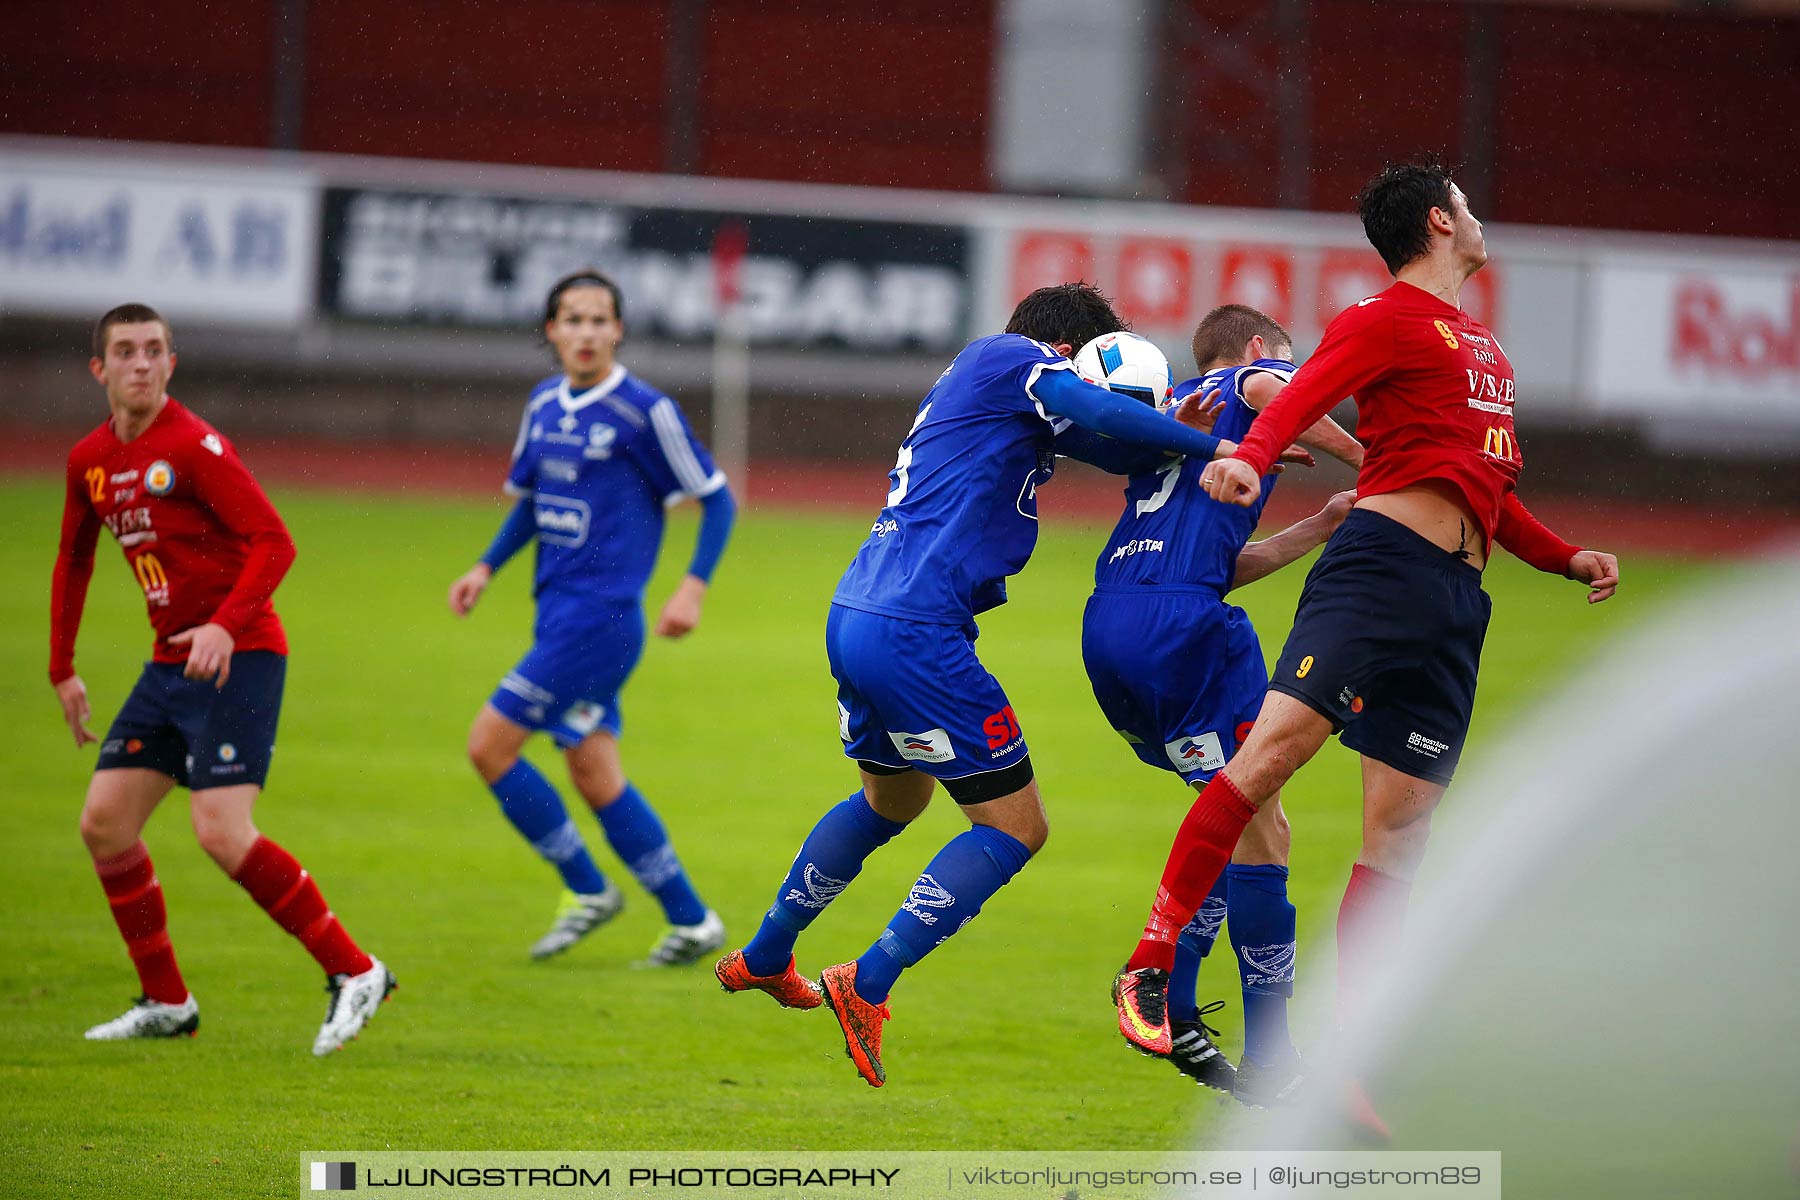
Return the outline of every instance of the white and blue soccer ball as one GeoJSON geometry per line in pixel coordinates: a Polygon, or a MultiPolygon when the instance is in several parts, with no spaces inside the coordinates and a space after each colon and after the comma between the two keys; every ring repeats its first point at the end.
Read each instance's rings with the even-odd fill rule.
{"type": "Polygon", "coordinates": [[[1159,408],[1166,406],[1172,396],[1173,384],[1172,372],[1166,356],[1148,339],[1131,332],[1121,331],[1102,335],[1082,347],[1073,358],[1076,371],[1083,378],[1111,391],[1159,408]]]}

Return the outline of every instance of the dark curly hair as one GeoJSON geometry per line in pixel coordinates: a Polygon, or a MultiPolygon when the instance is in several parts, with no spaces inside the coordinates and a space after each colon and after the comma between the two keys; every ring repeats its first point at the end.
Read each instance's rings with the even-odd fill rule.
{"type": "Polygon", "coordinates": [[[1452,182],[1449,168],[1435,158],[1423,158],[1387,166],[1361,190],[1356,203],[1368,240],[1380,254],[1391,273],[1395,273],[1427,252],[1431,243],[1426,221],[1433,206],[1447,212],[1453,211],[1452,182]]]}

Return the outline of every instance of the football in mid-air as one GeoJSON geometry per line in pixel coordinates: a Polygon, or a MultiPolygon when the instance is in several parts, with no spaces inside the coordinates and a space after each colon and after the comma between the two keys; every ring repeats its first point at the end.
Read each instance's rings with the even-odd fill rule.
{"type": "Polygon", "coordinates": [[[1130,332],[1121,331],[1103,335],[1089,342],[1078,351],[1073,360],[1077,372],[1085,379],[1116,393],[1139,400],[1154,407],[1164,406],[1172,395],[1172,372],[1166,356],[1148,339],[1130,332]]]}

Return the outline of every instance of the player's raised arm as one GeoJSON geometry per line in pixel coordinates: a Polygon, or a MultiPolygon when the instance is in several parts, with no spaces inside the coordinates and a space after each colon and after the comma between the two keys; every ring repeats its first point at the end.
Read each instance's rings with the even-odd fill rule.
{"type": "Polygon", "coordinates": [[[1126,398],[1083,380],[1071,370],[1043,371],[1026,390],[1048,412],[1064,417],[1091,431],[1124,442],[1203,459],[1219,457],[1233,452],[1235,445],[1172,420],[1137,400],[1126,398]]]}
{"type": "Polygon", "coordinates": [[[1334,494],[1320,511],[1267,538],[1247,544],[1237,557],[1231,590],[1253,583],[1296,561],[1316,547],[1324,544],[1352,510],[1357,495],[1354,489],[1334,494]]]}
{"type": "Polygon", "coordinates": [[[49,677],[63,709],[64,716],[78,747],[99,740],[86,725],[91,716],[85,685],[73,668],[75,645],[93,569],[96,544],[101,523],[88,498],[92,486],[106,486],[103,477],[98,485],[91,485],[71,457],[66,469],[65,503],[58,552],[52,578],[49,677]]]}
{"type": "MultiPolygon", "coordinates": [[[[1310,426],[1297,435],[1298,444],[1327,454],[1354,468],[1360,469],[1364,454],[1362,445],[1327,415],[1319,418],[1310,426]]],[[[1249,376],[1242,388],[1246,404],[1260,412],[1272,404],[1287,387],[1287,381],[1270,371],[1257,371],[1249,376]]]]}
{"type": "Polygon", "coordinates": [[[1086,463],[1110,474],[1126,476],[1154,470],[1170,459],[1164,451],[1106,437],[1067,421],[1061,421],[1055,435],[1053,450],[1057,455],[1086,463]]]}
{"type": "Polygon", "coordinates": [[[1503,500],[1499,520],[1495,528],[1495,541],[1516,557],[1541,571],[1566,577],[1590,585],[1588,603],[1599,603],[1611,597],[1620,583],[1617,557],[1609,553],[1581,548],[1569,543],[1543,525],[1523,504],[1514,493],[1509,492],[1503,500]]]}
{"type": "Polygon", "coordinates": [[[221,689],[227,681],[236,640],[270,599],[295,559],[296,547],[277,510],[228,442],[211,432],[188,457],[198,498],[229,530],[244,540],[245,560],[236,582],[206,624],[172,635],[170,644],[190,647],[186,677],[215,679],[221,689]]]}
{"type": "Polygon", "coordinates": [[[1218,500],[1250,507],[1260,494],[1260,479],[1303,431],[1309,431],[1345,396],[1354,394],[1387,374],[1394,365],[1393,323],[1383,308],[1389,302],[1374,296],[1339,315],[1328,328],[1318,350],[1258,416],[1231,460],[1211,466],[1202,479],[1202,486],[1218,500]]]}

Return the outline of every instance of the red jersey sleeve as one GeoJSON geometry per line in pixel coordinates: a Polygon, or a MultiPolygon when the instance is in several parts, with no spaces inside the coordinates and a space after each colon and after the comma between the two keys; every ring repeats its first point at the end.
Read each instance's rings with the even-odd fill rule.
{"type": "Polygon", "coordinates": [[[190,455],[196,495],[227,529],[245,540],[246,558],[239,577],[210,620],[238,639],[246,626],[269,601],[294,560],[296,547],[277,511],[230,444],[214,432],[220,448],[216,453],[208,445],[190,455]]]}
{"type": "Polygon", "coordinates": [[[74,454],[66,464],[65,502],[58,553],[52,576],[49,677],[52,684],[58,684],[75,674],[73,663],[76,640],[94,564],[95,550],[101,522],[88,498],[90,487],[74,454]]]}
{"type": "Polygon", "coordinates": [[[1346,396],[1358,393],[1390,371],[1396,359],[1391,304],[1379,296],[1345,310],[1329,325],[1317,350],[1297,372],[1281,393],[1260,412],[1232,457],[1251,464],[1260,476],[1268,474],[1280,453],[1346,396]]]}
{"type": "Polygon", "coordinates": [[[1494,536],[1496,542],[1522,561],[1541,571],[1567,577],[1570,561],[1582,549],[1566,541],[1551,531],[1529,512],[1514,492],[1508,492],[1503,500],[1494,536]]]}

